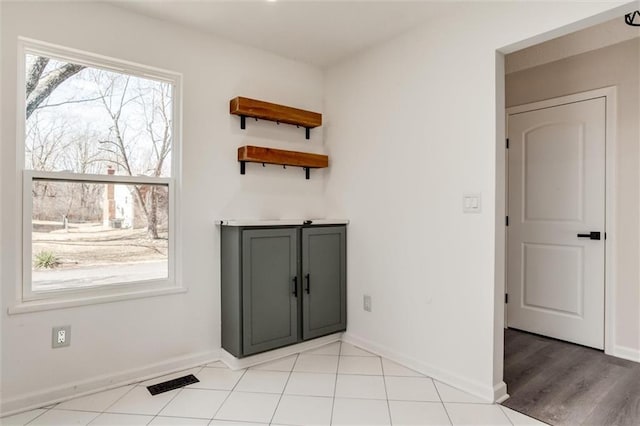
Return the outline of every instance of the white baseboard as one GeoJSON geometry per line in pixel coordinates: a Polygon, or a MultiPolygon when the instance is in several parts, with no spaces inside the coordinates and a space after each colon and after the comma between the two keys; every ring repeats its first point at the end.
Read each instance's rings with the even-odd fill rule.
{"type": "Polygon", "coordinates": [[[640,350],[623,346],[615,345],[612,355],[616,357],[635,362],[640,362],[640,350]]]}
{"type": "Polygon", "coordinates": [[[347,332],[343,337],[343,341],[356,345],[368,351],[384,357],[439,381],[462,390],[478,397],[490,403],[507,398],[506,386],[503,382],[494,387],[490,387],[480,383],[439,368],[424,363],[415,359],[407,357],[389,349],[347,332]]]}
{"type": "MultiPolygon", "coordinates": [[[[341,340],[361,347],[366,350],[386,358],[447,384],[479,397],[488,403],[505,401],[509,396],[506,391],[506,385],[502,382],[492,387],[486,386],[480,383],[400,354],[372,342],[349,333],[336,333],[306,342],[239,359],[221,349],[173,358],[159,363],[111,374],[94,377],[86,380],[70,383],[36,392],[17,396],[8,400],[2,400],[0,410],[1,416],[6,416],[75,398],[168,374],[200,365],[220,360],[230,368],[236,370],[271,361],[341,340]]],[[[616,356],[640,362],[640,352],[631,348],[616,347],[616,356]]]]}
{"type": "Polygon", "coordinates": [[[341,332],[317,338],[312,340],[273,350],[255,355],[249,356],[242,358],[237,358],[223,349],[221,349],[221,359],[230,369],[235,370],[247,368],[259,364],[275,360],[301,352],[309,350],[331,343],[336,342],[341,340],[343,333],[341,332]]]}
{"type": "Polygon", "coordinates": [[[504,402],[506,400],[510,397],[507,391],[506,383],[503,381],[498,384],[494,386],[494,402],[499,404],[500,403],[504,402]]]}
{"type": "Polygon", "coordinates": [[[157,363],[116,373],[99,376],[88,379],[70,383],[36,392],[17,396],[7,400],[3,399],[0,406],[1,416],[6,416],[60,402],[70,399],[146,380],[219,360],[221,355],[220,350],[214,350],[173,358],[157,363]]]}

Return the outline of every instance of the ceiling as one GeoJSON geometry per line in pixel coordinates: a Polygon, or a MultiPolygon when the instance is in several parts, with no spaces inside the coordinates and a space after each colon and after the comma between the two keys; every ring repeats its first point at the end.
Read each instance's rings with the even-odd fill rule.
{"type": "Polygon", "coordinates": [[[621,16],[611,20],[526,48],[507,55],[505,59],[505,68],[507,74],[530,68],[590,51],[602,48],[636,38],[640,38],[640,27],[628,26],[621,16]]]}
{"type": "Polygon", "coordinates": [[[222,37],[240,43],[256,47],[289,58],[306,62],[323,68],[331,65],[363,49],[396,36],[429,20],[451,5],[443,1],[287,1],[283,0],[275,1],[205,1],[175,0],[151,1],[112,1],[113,5],[155,18],[175,23],[222,37]]]}

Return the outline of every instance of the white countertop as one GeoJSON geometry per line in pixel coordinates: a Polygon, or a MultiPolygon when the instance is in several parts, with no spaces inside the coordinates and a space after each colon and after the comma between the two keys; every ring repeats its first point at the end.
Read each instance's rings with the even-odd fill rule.
{"type": "Polygon", "coordinates": [[[305,221],[311,221],[311,225],[345,225],[349,223],[349,220],[341,219],[285,219],[269,220],[247,219],[225,219],[221,220],[217,220],[215,224],[223,226],[288,226],[305,225],[305,221]]]}

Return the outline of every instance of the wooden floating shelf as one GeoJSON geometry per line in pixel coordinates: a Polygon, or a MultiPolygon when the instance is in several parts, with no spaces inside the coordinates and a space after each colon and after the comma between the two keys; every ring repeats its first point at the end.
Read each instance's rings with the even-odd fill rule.
{"type": "Polygon", "coordinates": [[[243,97],[237,97],[230,100],[230,113],[241,117],[241,129],[246,129],[246,117],[266,120],[300,126],[306,128],[306,139],[310,139],[310,129],[317,127],[322,125],[322,114],[295,108],[243,97]]]}
{"type": "Polygon", "coordinates": [[[240,163],[240,173],[245,175],[245,164],[248,162],[254,163],[271,164],[300,167],[304,168],[306,179],[310,179],[310,168],[324,168],[328,167],[328,156],[324,155],[260,147],[252,146],[243,146],[238,149],[238,160],[240,163]]]}

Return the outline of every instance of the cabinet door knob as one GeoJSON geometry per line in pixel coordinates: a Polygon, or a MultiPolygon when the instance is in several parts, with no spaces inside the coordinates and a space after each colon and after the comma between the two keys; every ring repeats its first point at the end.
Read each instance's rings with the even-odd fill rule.
{"type": "Polygon", "coordinates": [[[310,294],[310,275],[308,272],[305,276],[307,285],[305,290],[307,294],[310,294]]]}
{"type": "Polygon", "coordinates": [[[297,280],[297,276],[296,276],[292,278],[293,284],[293,292],[292,292],[295,298],[296,297],[297,299],[298,295],[298,289],[297,280]]]}

